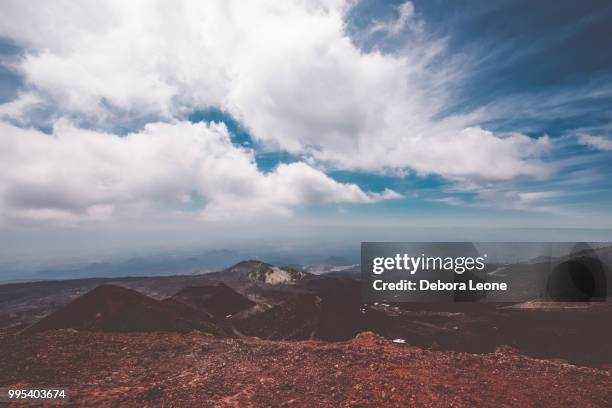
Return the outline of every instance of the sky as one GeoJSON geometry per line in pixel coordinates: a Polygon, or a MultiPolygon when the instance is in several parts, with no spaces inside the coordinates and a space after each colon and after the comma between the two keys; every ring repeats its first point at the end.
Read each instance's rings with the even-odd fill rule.
{"type": "MultiPolygon", "coordinates": [[[[0,256],[29,256],[87,249],[94,251],[192,245],[225,246],[259,243],[275,246],[306,242],[314,247],[325,240],[421,239],[430,235],[414,232],[433,227],[446,240],[456,228],[488,230],[549,229],[548,239],[559,237],[559,229],[611,230],[612,189],[612,4],[606,1],[377,1],[373,0],[143,1],[5,1],[0,6],[0,247],[0,256]]],[[[505,235],[510,239],[529,238],[530,233],[505,235]]]]}

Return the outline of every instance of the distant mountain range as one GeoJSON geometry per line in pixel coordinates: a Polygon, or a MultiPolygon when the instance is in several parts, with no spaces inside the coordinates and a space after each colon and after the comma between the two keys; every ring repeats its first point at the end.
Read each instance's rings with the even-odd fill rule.
{"type": "Polygon", "coordinates": [[[219,270],[244,259],[244,254],[229,250],[211,250],[200,253],[186,254],[162,254],[146,257],[134,257],[123,260],[107,261],[98,261],[85,264],[77,264],[38,269],[34,271],[26,272],[15,270],[2,271],[0,278],[7,280],[19,280],[24,281],[56,279],[73,279],[97,277],[151,276],[175,275],[180,274],[203,273],[219,270]]]}
{"type": "Polygon", "coordinates": [[[225,249],[188,253],[166,253],[149,256],[140,256],[123,259],[98,261],[86,263],[70,262],[60,263],[51,267],[40,267],[30,268],[20,267],[15,264],[0,265],[0,282],[21,282],[47,280],[115,277],[160,276],[196,274],[202,274],[221,270],[248,258],[266,259],[278,265],[288,265],[288,269],[299,271],[306,271],[318,274],[344,269],[343,265],[352,266],[351,262],[345,257],[339,256],[305,256],[297,254],[263,253],[257,255],[225,249]]]}

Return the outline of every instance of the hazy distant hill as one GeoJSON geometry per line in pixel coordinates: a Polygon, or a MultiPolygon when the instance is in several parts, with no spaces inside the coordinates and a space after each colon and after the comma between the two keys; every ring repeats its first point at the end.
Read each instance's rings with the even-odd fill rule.
{"type": "Polygon", "coordinates": [[[200,253],[186,254],[163,254],[147,257],[134,257],[122,260],[98,262],[92,262],[88,264],[49,268],[45,268],[32,272],[20,272],[16,270],[9,275],[2,276],[3,279],[22,280],[76,279],[81,278],[139,276],[157,276],[199,273],[215,271],[236,263],[245,258],[243,254],[229,250],[211,250],[200,253]]]}

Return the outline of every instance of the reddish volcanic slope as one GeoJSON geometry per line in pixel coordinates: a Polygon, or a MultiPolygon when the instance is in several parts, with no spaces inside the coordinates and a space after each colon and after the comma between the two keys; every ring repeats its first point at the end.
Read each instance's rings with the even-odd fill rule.
{"type": "Polygon", "coordinates": [[[236,324],[242,334],[263,338],[277,340],[283,339],[289,340],[313,339],[320,325],[321,317],[320,297],[312,295],[300,295],[282,304],[238,322],[236,324]]]}
{"type": "Polygon", "coordinates": [[[193,308],[216,317],[224,317],[246,309],[256,304],[244,296],[238,293],[223,283],[219,283],[202,286],[188,286],[181,290],[172,297],[172,299],[190,306],[193,308]]]}
{"type": "Polygon", "coordinates": [[[75,406],[120,406],[124,407],[161,406],[277,407],[284,406],[307,407],[403,407],[412,406],[435,407],[449,406],[460,407],[557,407],[561,406],[612,407],[612,371],[574,366],[566,363],[528,358],[508,348],[499,349],[494,353],[478,355],[457,352],[433,351],[405,345],[397,345],[373,334],[362,334],[350,341],[333,343],[311,341],[295,342],[248,339],[222,339],[201,333],[99,333],[64,330],[0,339],[0,387],[61,386],[68,388],[75,406]]]}
{"type": "Polygon", "coordinates": [[[183,307],[179,308],[171,304],[158,301],[135,291],[118,286],[108,285],[100,285],[93,290],[71,302],[38,322],[25,331],[29,333],[55,329],[70,328],[91,331],[122,332],[138,332],[167,331],[188,332],[194,330],[201,330],[221,335],[225,332],[213,324],[204,320],[197,311],[183,307]]]}

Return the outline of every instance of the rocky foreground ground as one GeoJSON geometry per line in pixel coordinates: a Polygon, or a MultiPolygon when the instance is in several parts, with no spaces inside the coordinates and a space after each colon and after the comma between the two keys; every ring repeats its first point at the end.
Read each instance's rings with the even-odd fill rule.
{"type": "Polygon", "coordinates": [[[71,404],[78,406],[230,406],[243,407],[296,406],[374,407],[389,406],[459,407],[488,406],[553,406],[612,407],[612,370],[580,367],[561,362],[532,359],[503,346],[492,354],[473,354],[423,349],[391,342],[371,333],[363,333],[351,341],[332,343],[310,341],[294,342],[247,339],[222,339],[199,333],[184,334],[164,333],[123,334],[78,332],[73,330],[62,330],[18,337],[9,336],[0,340],[0,387],[67,387],[71,393],[71,404]]]}

